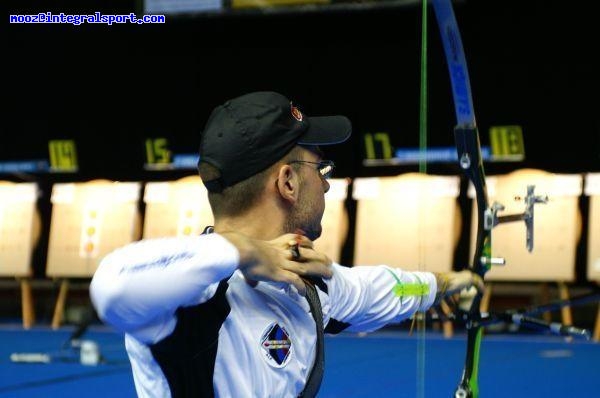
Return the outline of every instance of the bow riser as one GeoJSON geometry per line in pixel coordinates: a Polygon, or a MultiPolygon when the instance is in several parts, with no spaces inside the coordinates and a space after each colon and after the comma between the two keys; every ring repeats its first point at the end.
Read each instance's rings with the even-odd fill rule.
{"type": "Polygon", "coordinates": [[[455,139],[460,166],[465,174],[474,186],[477,209],[477,231],[475,249],[471,270],[483,278],[486,272],[490,270],[491,246],[491,227],[486,227],[485,222],[485,213],[489,208],[489,204],[487,188],[481,153],[478,130],[475,128],[464,128],[458,127],[454,129],[455,139]]]}

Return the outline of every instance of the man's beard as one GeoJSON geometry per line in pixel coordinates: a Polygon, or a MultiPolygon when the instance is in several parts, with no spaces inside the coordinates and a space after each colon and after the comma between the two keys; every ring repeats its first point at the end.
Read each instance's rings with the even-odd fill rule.
{"type": "Polygon", "coordinates": [[[308,238],[313,241],[320,237],[322,232],[322,227],[321,222],[322,214],[318,215],[315,215],[315,205],[311,202],[305,199],[305,196],[300,195],[298,202],[294,209],[285,222],[285,231],[291,233],[296,233],[300,231],[308,238]]]}

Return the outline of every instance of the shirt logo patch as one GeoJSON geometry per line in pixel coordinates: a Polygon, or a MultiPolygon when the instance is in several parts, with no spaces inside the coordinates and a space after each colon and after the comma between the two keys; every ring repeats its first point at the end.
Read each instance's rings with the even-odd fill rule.
{"type": "Polygon", "coordinates": [[[292,342],[285,328],[276,323],[272,323],[267,327],[260,340],[261,351],[268,364],[277,368],[282,368],[288,363],[291,355],[292,346],[292,342]]]}

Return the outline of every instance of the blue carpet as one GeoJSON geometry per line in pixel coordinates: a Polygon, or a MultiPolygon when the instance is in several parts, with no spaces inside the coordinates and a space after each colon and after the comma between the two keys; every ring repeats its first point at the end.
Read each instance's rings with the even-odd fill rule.
{"type": "Polygon", "coordinates": [[[79,353],[68,345],[66,349],[61,349],[72,333],[73,329],[65,328],[55,331],[46,328],[34,329],[25,331],[18,328],[10,329],[3,328],[0,332],[0,340],[2,344],[0,348],[0,397],[59,397],[63,398],[100,397],[135,397],[135,390],[133,385],[129,363],[125,351],[123,338],[110,330],[103,328],[86,332],[83,338],[99,343],[105,362],[97,366],[84,366],[79,363],[79,353]],[[12,363],[9,355],[14,352],[48,353],[53,361],[47,364],[12,363]]]}
{"type": "MultiPolygon", "coordinates": [[[[482,344],[479,380],[481,397],[596,397],[600,395],[600,378],[596,367],[600,360],[600,344],[579,341],[567,343],[561,337],[527,336],[485,336],[482,344]]],[[[417,339],[402,333],[380,332],[362,337],[342,335],[327,339],[327,357],[326,380],[319,396],[323,398],[346,397],[417,397],[417,339]]],[[[438,335],[429,334],[425,343],[425,373],[424,396],[433,398],[453,396],[453,392],[460,379],[464,362],[466,339],[462,337],[445,339],[438,335]]]]}
{"type": "MultiPolygon", "coordinates": [[[[61,349],[74,329],[66,328],[55,331],[43,327],[25,331],[17,327],[1,327],[0,335],[0,397],[113,397],[136,397],[122,337],[105,327],[92,328],[82,337],[99,343],[105,362],[97,366],[84,366],[79,363],[78,353],[69,347],[61,349]],[[50,354],[54,362],[47,364],[11,363],[10,356],[14,352],[42,352],[50,354]]],[[[600,360],[600,344],[578,341],[566,342],[563,338],[531,335],[488,335],[483,340],[480,370],[481,397],[592,397],[600,395],[600,378],[596,367],[600,360]]],[[[400,331],[384,331],[360,337],[354,334],[345,334],[326,338],[326,372],[319,398],[354,397],[416,397],[420,387],[417,382],[417,338],[400,331]]],[[[460,377],[464,360],[465,340],[462,336],[446,339],[435,333],[429,333],[425,343],[424,398],[451,397],[460,377]]]]}

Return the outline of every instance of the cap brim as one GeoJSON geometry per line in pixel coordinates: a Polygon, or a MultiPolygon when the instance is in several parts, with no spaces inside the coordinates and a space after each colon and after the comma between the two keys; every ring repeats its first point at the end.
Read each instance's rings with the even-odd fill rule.
{"type": "Polygon", "coordinates": [[[329,145],[341,143],[345,141],[350,137],[352,130],[352,126],[350,120],[344,116],[321,116],[319,117],[308,117],[309,127],[303,135],[298,139],[298,144],[305,145],[329,145]]]}

